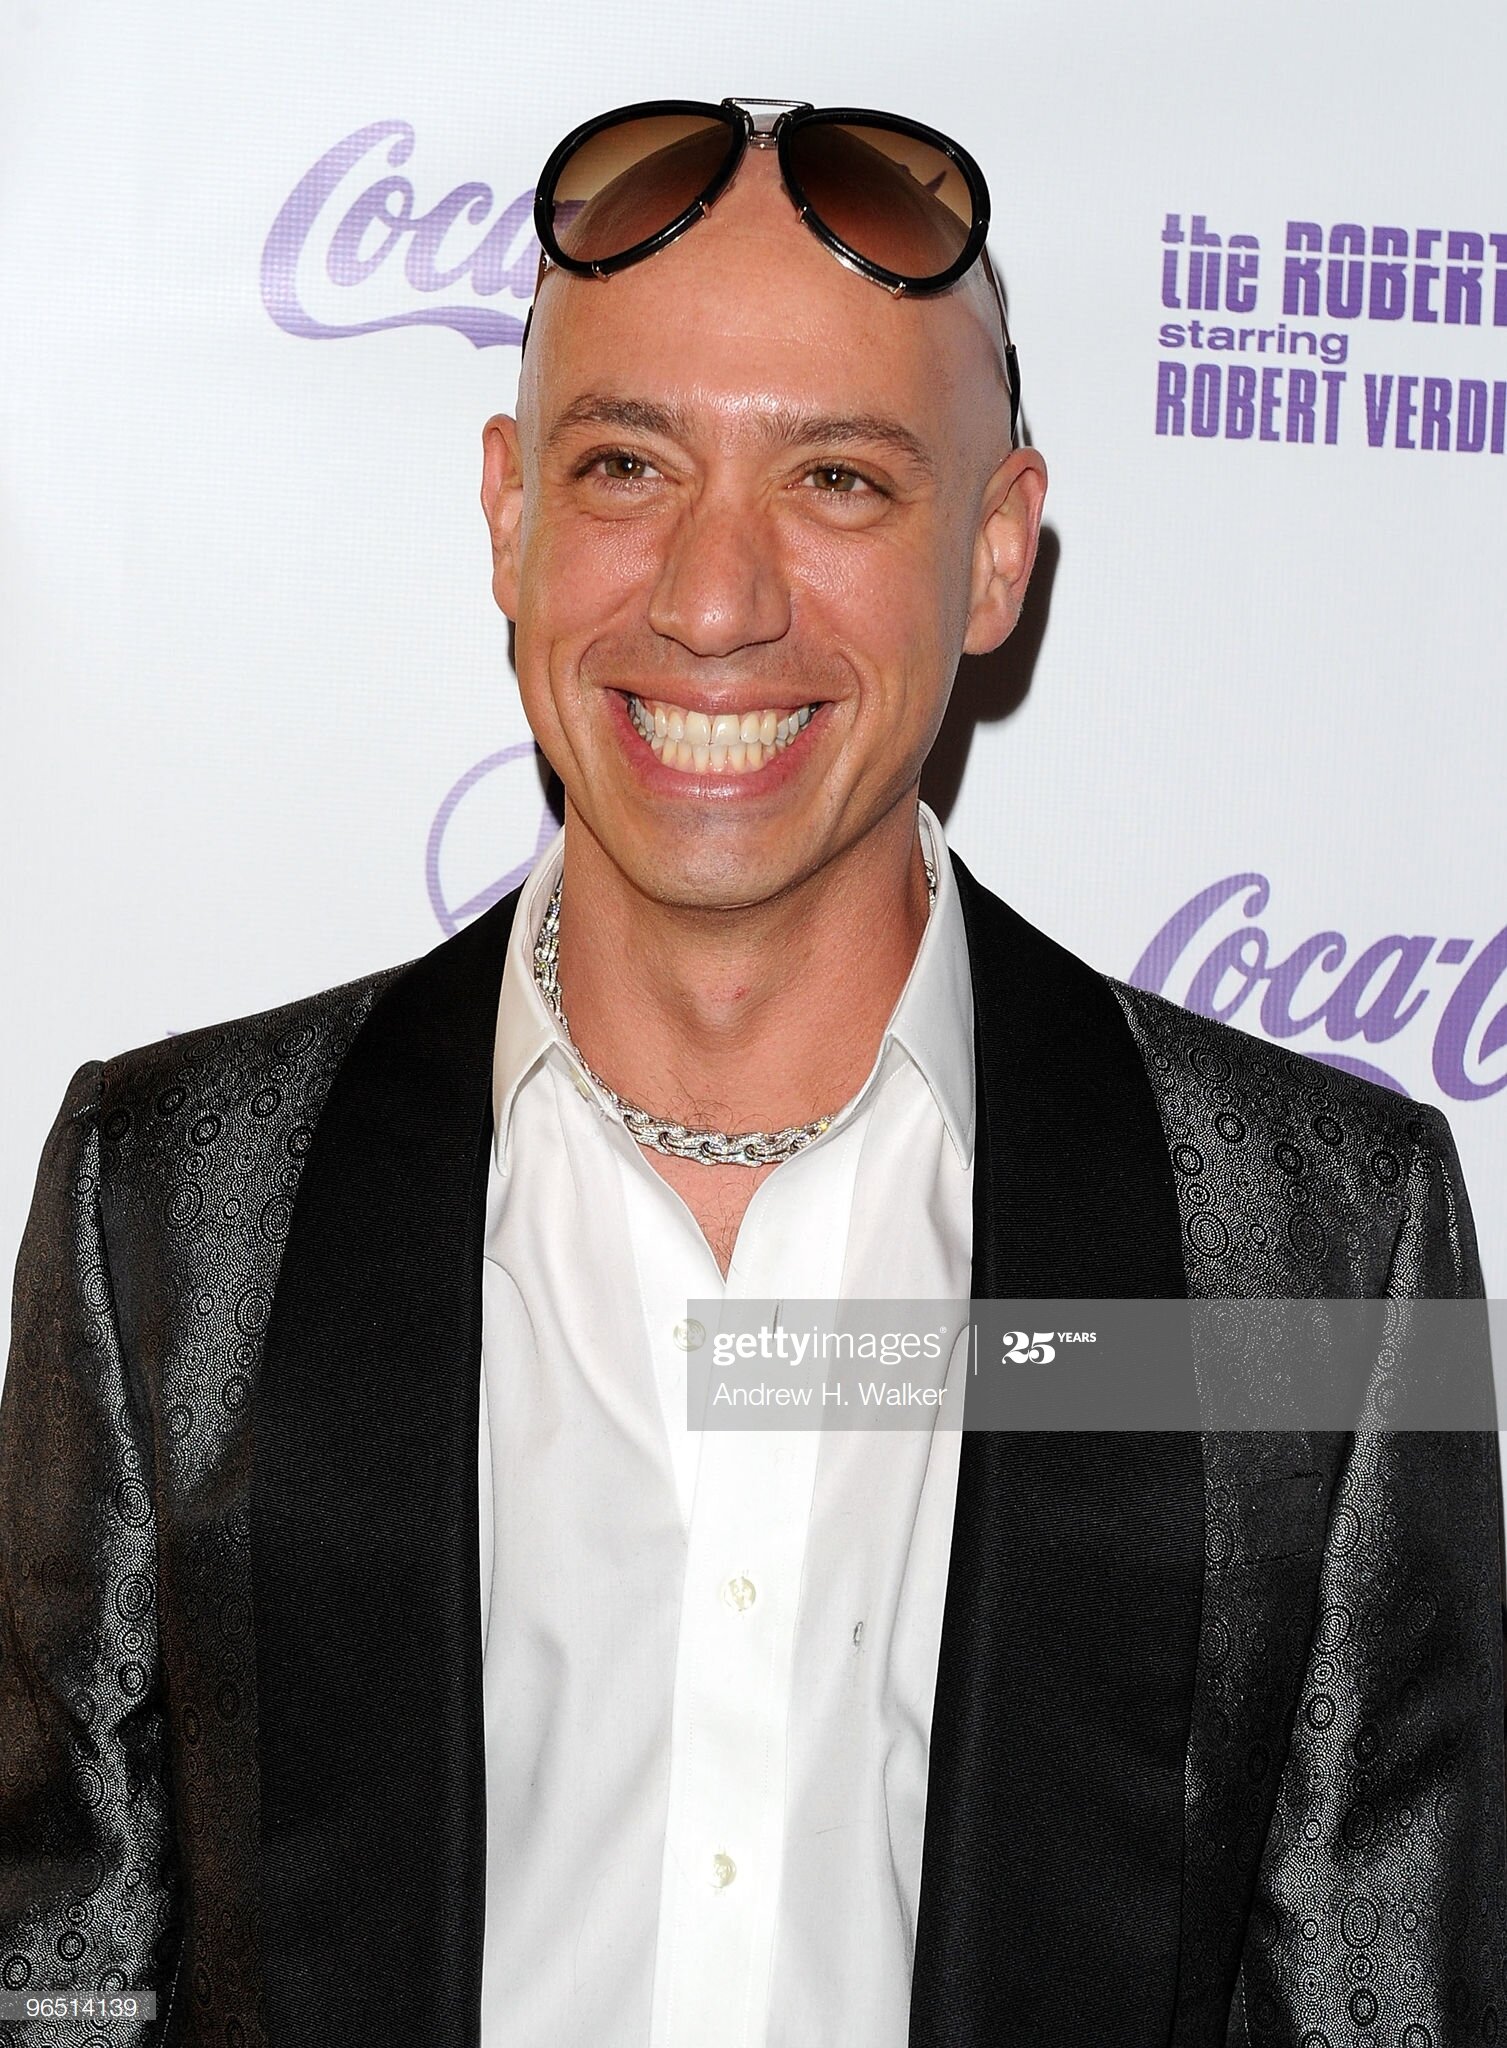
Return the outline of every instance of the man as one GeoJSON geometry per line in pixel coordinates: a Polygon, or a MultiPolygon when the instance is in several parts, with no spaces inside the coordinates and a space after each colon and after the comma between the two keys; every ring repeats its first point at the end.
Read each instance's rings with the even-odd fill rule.
{"type": "MultiPolygon", "coordinates": [[[[916,791],[960,654],[997,647],[1018,618],[1033,560],[1046,473],[1012,434],[1014,364],[982,263],[982,180],[916,127],[671,108],[578,130],[540,180],[546,253],[515,418],[487,423],[483,499],[529,723],[565,787],[566,829],[523,888],[424,960],[273,1013],[82,1069],[49,1144],[22,1261],[4,1424],[3,1985],[155,1992],[156,2018],[111,2019],[110,2041],[832,2045],[1493,2040],[1504,2000],[1499,1506],[1490,1436],[686,1430],[686,1302],[787,1297],[1467,1296],[1480,1290],[1471,1225],[1447,1128],[1438,1114],[1105,980],[1026,925],[949,856],[916,791]]],[[[26,2041],[86,2039],[85,2021],[36,2017],[26,2041]]]]}

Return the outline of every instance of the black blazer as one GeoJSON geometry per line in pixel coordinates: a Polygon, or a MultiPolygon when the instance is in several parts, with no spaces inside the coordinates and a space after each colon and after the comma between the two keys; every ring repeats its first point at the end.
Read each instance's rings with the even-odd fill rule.
{"type": "MultiPolygon", "coordinates": [[[[516,893],[420,962],[263,1015],[81,1069],[48,1146],[22,1256],[0,1444],[0,1989],[99,1984],[156,1990],[160,2016],[110,2043],[471,2048],[477,2039],[485,1852],[475,1474],[483,1219],[495,1002],[516,893]]],[[[1411,2048],[1494,2039],[1504,2005],[1500,1502],[1494,1437],[978,1433],[965,1433],[937,1681],[910,2038],[914,2048],[1366,2041],[1411,2048]]],[[[1438,1113],[1101,977],[1018,918],[957,862],[976,1002],[978,1107],[973,1288],[975,1297],[1472,1295],[1481,1283],[1450,1133],[1438,1113]]],[[[0,2024],[0,2040],[87,2039],[73,2023],[0,2024]]]]}

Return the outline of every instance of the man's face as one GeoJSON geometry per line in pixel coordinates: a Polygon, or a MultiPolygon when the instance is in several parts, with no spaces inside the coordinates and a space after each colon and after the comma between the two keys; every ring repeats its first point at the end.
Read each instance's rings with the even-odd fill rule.
{"type": "Polygon", "coordinates": [[[853,849],[913,790],[940,723],[960,653],[996,646],[1013,626],[1033,558],[1045,472],[1031,451],[1009,452],[1007,402],[978,285],[931,300],[899,300],[842,267],[797,220],[770,156],[751,152],[712,214],[664,251],[605,282],[552,274],[541,289],[521,382],[518,419],[489,422],[483,496],[493,534],[497,601],[516,624],[516,662],[528,720],[584,828],[632,885],[662,902],[728,908],[766,901],[853,849]]]}

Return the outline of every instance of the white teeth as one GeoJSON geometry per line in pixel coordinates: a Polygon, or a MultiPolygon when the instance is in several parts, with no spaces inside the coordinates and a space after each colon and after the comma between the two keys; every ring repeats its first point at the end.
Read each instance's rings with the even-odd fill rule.
{"type": "Polygon", "coordinates": [[[663,764],[681,772],[746,773],[756,772],[792,744],[811,719],[814,705],[783,713],[772,710],[710,714],[657,701],[649,703],[630,693],[627,698],[630,723],[663,764]]]}

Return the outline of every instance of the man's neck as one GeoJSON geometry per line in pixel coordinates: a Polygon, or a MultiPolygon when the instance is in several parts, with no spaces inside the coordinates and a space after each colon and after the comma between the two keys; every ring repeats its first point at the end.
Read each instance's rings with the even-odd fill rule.
{"type": "Polygon", "coordinates": [[[914,960],[927,919],[928,901],[913,798],[901,804],[858,844],[801,884],[764,904],[711,912],[660,903],[631,884],[584,827],[566,833],[559,967],[561,996],[573,1037],[587,1063],[625,1100],[695,1128],[777,1130],[835,1112],[859,1090],[872,1067],[884,1032],[914,960]]]}

